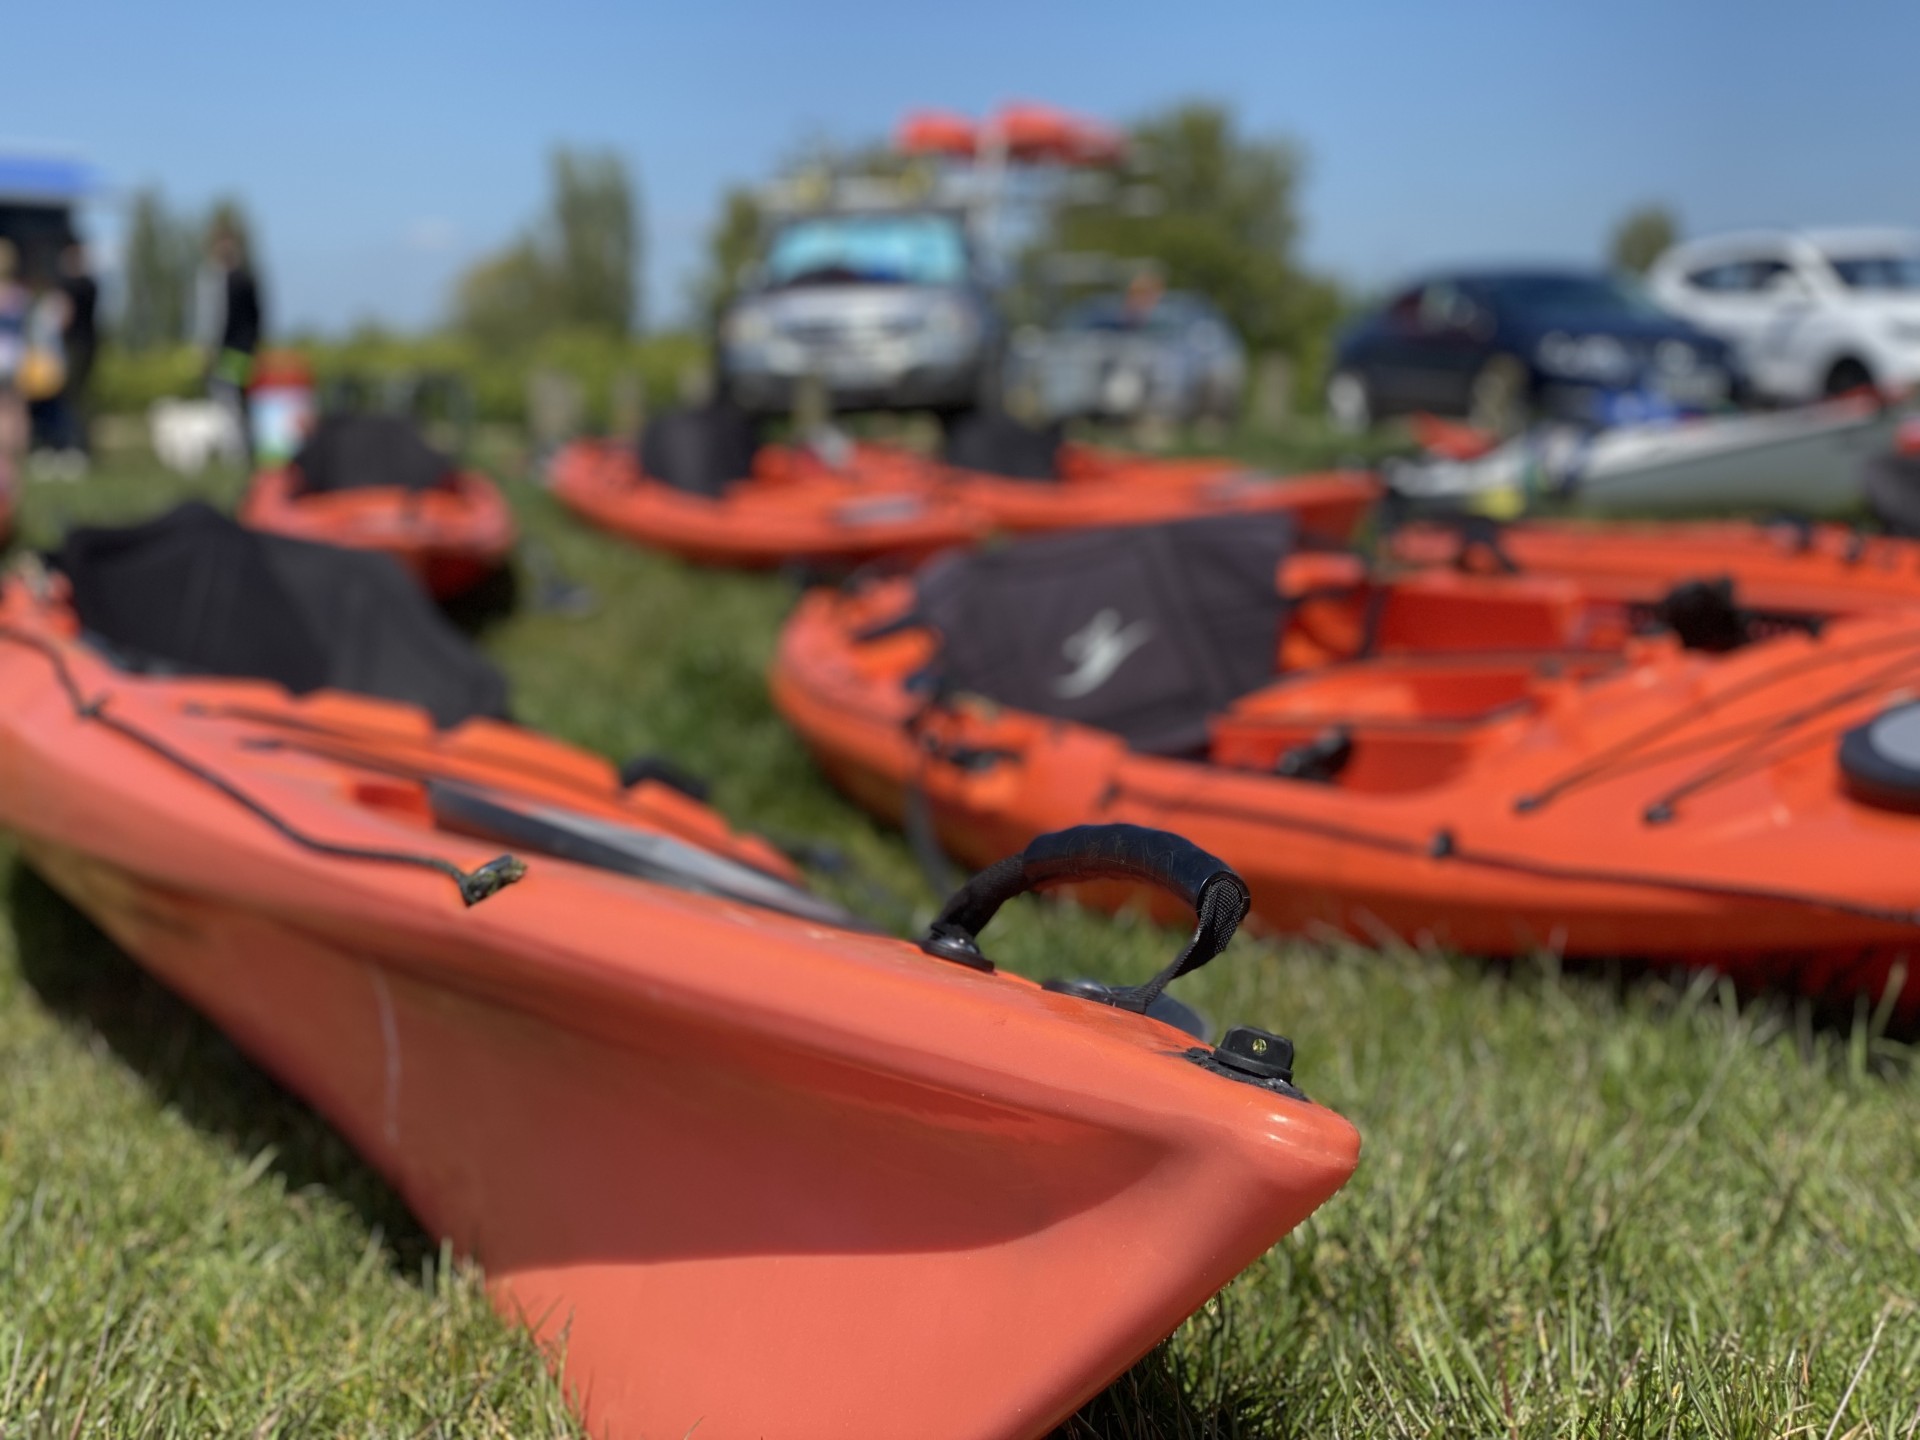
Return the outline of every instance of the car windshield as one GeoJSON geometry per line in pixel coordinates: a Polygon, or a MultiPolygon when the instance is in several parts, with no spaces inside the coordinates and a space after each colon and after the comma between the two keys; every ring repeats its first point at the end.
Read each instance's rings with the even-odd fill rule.
{"type": "Polygon", "coordinates": [[[1587,319],[1643,319],[1664,317],[1665,312],[1636,287],[1612,277],[1569,274],[1537,274],[1501,277],[1483,282],[1481,288],[1497,307],[1551,320],[1560,317],[1587,319]]]}
{"type": "Polygon", "coordinates": [[[798,283],[849,282],[951,285],[962,283],[967,273],[966,244],[959,220],[946,214],[823,215],[791,223],[776,234],[764,268],[768,282],[776,287],[798,283]]]}
{"type": "Polygon", "coordinates": [[[1848,288],[1864,290],[1920,290],[1920,252],[1873,255],[1829,256],[1829,262],[1848,288]]]}
{"type": "Polygon", "coordinates": [[[1143,331],[1156,334],[1171,334],[1183,330],[1200,318],[1200,312],[1192,301],[1183,296],[1163,296],[1147,310],[1130,308],[1124,296],[1100,296],[1073,307],[1062,318],[1060,329],[1071,331],[1143,331]]]}
{"type": "Polygon", "coordinates": [[[1068,310],[1061,320],[1060,329],[1072,331],[1113,330],[1123,328],[1127,322],[1124,304],[1119,298],[1102,296],[1079,304],[1068,310]]]}

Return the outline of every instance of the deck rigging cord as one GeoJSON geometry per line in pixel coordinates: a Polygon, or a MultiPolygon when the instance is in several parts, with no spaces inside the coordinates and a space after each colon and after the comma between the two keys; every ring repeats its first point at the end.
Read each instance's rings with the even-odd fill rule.
{"type": "Polygon", "coordinates": [[[1708,713],[1802,674],[1882,650],[1920,650],[1920,630],[1903,630],[1893,635],[1875,637],[1843,647],[1828,648],[1748,678],[1715,695],[1706,698],[1698,708],[1677,708],[1538,788],[1516,799],[1513,806],[1518,813],[1534,813],[1571,791],[1620,766],[1646,746],[1678,732],[1708,713]]]}
{"type": "Polygon", "coordinates": [[[0,625],[0,638],[36,652],[48,661],[77,719],[94,722],[144,748],[187,775],[216,790],[299,846],[335,858],[422,868],[453,880],[465,905],[473,906],[523,877],[526,863],[506,853],[469,871],[435,855],[333,842],[308,834],[225,777],[176,750],[156,736],[108,711],[111,692],[89,699],[82,692],[59,645],[12,626],[0,625]]]}
{"type": "MultiPolygon", "coordinates": [[[[1672,820],[1671,803],[1741,772],[1751,763],[1762,763],[1770,757],[1766,745],[1811,720],[1816,720],[1830,710],[1866,696],[1890,683],[1900,670],[1913,663],[1915,656],[1906,656],[1874,673],[1873,678],[1829,695],[1822,700],[1793,711],[1756,716],[1685,737],[1659,747],[1617,757],[1605,770],[1592,770],[1578,777],[1578,782],[1561,785],[1550,798],[1557,799],[1576,788],[1633,773],[1701,752],[1734,745],[1734,755],[1709,766],[1705,775],[1698,774],[1676,784],[1673,792],[1660,796],[1645,807],[1650,824],[1672,820]]],[[[1530,813],[1542,807],[1525,797],[1515,807],[1519,813],[1530,813]]],[[[1815,737],[1792,737],[1789,749],[1815,742],[1815,737]]]]}
{"type": "Polygon", "coordinates": [[[1791,734],[1801,726],[1827,718],[1834,710],[1867,698],[1891,684],[1900,671],[1912,665],[1914,657],[1903,657],[1899,662],[1877,669],[1869,677],[1782,715],[1771,717],[1759,731],[1721,757],[1663,792],[1645,807],[1645,817],[1651,824],[1671,821],[1678,801],[1732,779],[1750,767],[1778,757],[1767,746],[1782,739],[1809,744],[1821,737],[1816,730],[1811,738],[1791,734]]]}
{"type": "MultiPolygon", "coordinates": [[[[1876,905],[1840,897],[1767,886],[1693,880],[1647,872],[1592,869],[1481,850],[1463,844],[1444,828],[1425,838],[1370,831],[1343,824],[1209,800],[1193,790],[1183,792],[1177,807],[1183,812],[1197,812],[1254,825],[1289,830],[1340,843],[1403,856],[1423,856],[1451,864],[1465,864],[1543,879],[1598,884],[1632,885],[1715,898],[1764,901],[1816,909],[1920,930],[1920,909],[1876,905]]],[[[1108,807],[1126,797],[1165,810],[1166,798],[1116,781],[1105,794],[1108,807]]]]}

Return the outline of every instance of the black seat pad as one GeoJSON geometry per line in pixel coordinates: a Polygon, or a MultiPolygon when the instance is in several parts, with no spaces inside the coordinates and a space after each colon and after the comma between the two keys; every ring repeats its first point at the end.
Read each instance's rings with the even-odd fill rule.
{"type": "Polygon", "coordinates": [[[997,409],[979,409],[961,416],[950,425],[944,438],[943,457],[948,465],[1009,478],[1048,482],[1059,479],[1059,461],[1064,432],[1059,421],[1036,429],[997,409]]]}
{"type": "Polygon", "coordinates": [[[720,400],[708,405],[668,410],[649,420],[642,433],[639,449],[640,469],[651,479],[688,493],[718,498],[728,485],[749,475],[759,441],[751,418],[730,402],[720,400]]]}
{"type": "Polygon", "coordinates": [[[321,418],[291,461],[297,493],[307,494],[371,488],[391,488],[418,492],[452,485],[458,469],[452,459],[428,444],[412,421],[399,416],[371,414],[336,414],[321,418]]]}
{"type": "Polygon", "coordinates": [[[297,694],[331,688],[417,705],[444,727],[475,716],[506,717],[508,692],[504,678],[435,608],[397,562],[385,556],[250,531],[202,502],[190,502],[139,526],[76,528],[50,560],[69,580],[74,608],[84,631],[124,666],[151,671],[268,679],[297,694]]]}
{"type": "Polygon", "coordinates": [[[916,617],[942,638],[934,679],[947,690],[975,693],[1017,709],[1049,715],[1115,732],[1143,752],[1186,753],[1205,746],[1208,717],[1274,678],[1280,629],[1288,609],[1278,590],[1277,569],[1295,542],[1290,516],[1275,514],[1208,517],[1175,523],[1042,537],[988,551],[942,556],[917,581],[916,617]]]}

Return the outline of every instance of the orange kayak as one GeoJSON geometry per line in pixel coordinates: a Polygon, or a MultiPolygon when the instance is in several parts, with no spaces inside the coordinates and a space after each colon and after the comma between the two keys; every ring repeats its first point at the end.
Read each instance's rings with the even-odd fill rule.
{"type": "MultiPolygon", "coordinates": [[[[564,1353],[564,1381],[592,1433],[612,1437],[1042,1436],[1340,1188],[1357,1163],[1356,1132],[1292,1088],[1283,1041],[1243,1029],[1212,1047],[1147,1015],[1144,989],[1062,994],[994,969],[980,931],[1000,903],[1039,883],[1144,879],[1176,891],[1201,917],[1183,964],[1217,952],[1245,910],[1244,882],[1178,838],[1104,829],[1040,842],[957,894],[922,946],[862,930],[804,888],[786,859],[663,782],[623,786],[605,761],[453,703],[438,726],[418,707],[323,686],[303,696],[240,672],[245,655],[277,666],[314,637],[274,628],[310,603],[276,584],[358,585],[234,545],[205,510],[196,521],[71,537],[56,572],[0,589],[0,815],[33,867],[340,1130],[433,1230],[484,1262],[498,1304],[564,1353]],[[210,577],[184,678],[161,648],[183,565],[210,577]]],[[[370,638],[329,631],[323,664],[416,681],[447,657],[391,648],[437,620],[416,592],[417,612],[370,638]]]]}
{"type": "Polygon", "coordinates": [[[1690,964],[1832,1000],[1893,996],[1904,1021],[1920,1019],[1920,950],[1920,897],[1907,859],[1920,829],[1920,743],[1903,750],[1908,729],[1920,736],[1920,612],[1892,610],[1765,638],[1718,655],[1684,648],[1674,634],[1638,634],[1636,609],[1567,577],[1427,571],[1377,579],[1348,557],[1288,553],[1283,539],[1197,522],[1123,537],[1068,537],[942,560],[919,576],[809,594],[784,629],[771,678],[775,700],[834,780],[861,804],[898,820],[914,798],[949,851],[974,863],[1064,823],[1123,821],[1175,828],[1235,865],[1251,884],[1255,919],[1282,931],[1330,928],[1364,939],[1390,934],[1496,956],[1534,950],[1690,964]]]}
{"type": "Polygon", "coordinates": [[[1830,616],[1920,604],[1920,540],[1866,534],[1845,525],[1795,522],[1586,523],[1575,521],[1523,521],[1498,526],[1471,518],[1455,523],[1423,521],[1394,531],[1385,552],[1394,563],[1416,566],[1452,566],[1482,573],[1542,573],[1574,577],[1586,590],[1637,604],[1657,600],[1682,583],[1729,580],[1738,603],[1754,610],[1807,617],[1830,616]]]}
{"type": "Polygon", "coordinates": [[[1303,531],[1327,543],[1344,544],[1381,492],[1372,476],[1358,470],[1280,477],[1265,475],[1219,459],[1163,459],[1143,457],[1097,447],[1069,444],[1061,446],[1057,473],[1051,481],[1029,481],[952,467],[941,470],[940,484],[989,514],[993,530],[1017,534],[1157,523],[1214,513],[1289,512],[1303,531]]]}
{"type": "Polygon", "coordinates": [[[629,447],[579,441],[558,452],[548,472],[554,495],[589,521],[626,538],[707,563],[765,567],[791,562],[846,565],[881,558],[918,558],[1000,532],[1056,531],[1176,519],[1197,514],[1285,511],[1305,530],[1332,543],[1344,542],[1381,491],[1375,478],[1359,471],[1274,479],[1219,460],[1159,460],[1070,444],[1049,447],[1045,466],[1024,478],[945,463],[887,446],[848,444],[831,459],[807,447],[756,446],[721,412],[689,411],[660,416],[646,443],[655,446],[649,469],[629,447]]]}
{"type": "Polygon", "coordinates": [[[755,458],[751,473],[714,493],[691,491],[646,475],[629,446],[581,440],[564,447],[551,462],[548,481],[556,498],[592,524],[641,545],[667,550],[699,563],[765,569],[789,563],[834,566],[890,557],[915,558],[984,537],[991,525],[982,511],[933,489],[915,467],[885,462],[842,472],[812,459],[807,453],[770,447],[755,458]]]}
{"type": "Polygon", "coordinates": [[[432,594],[445,598],[468,590],[507,564],[516,536],[511,511],[498,489],[480,474],[457,469],[449,459],[426,446],[406,421],[386,416],[342,416],[325,418],[290,465],[256,475],[240,506],[240,519],[248,526],[290,537],[391,555],[419,578],[432,594]]]}
{"type": "Polygon", "coordinates": [[[1235,462],[1217,457],[1159,458],[1065,440],[1058,425],[1038,429],[991,411],[968,416],[950,427],[935,475],[942,487],[988,513],[994,531],[1018,534],[1162,523],[1211,513],[1286,510],[1303,533],[1330,544],[1347,543],[1363,514],[1383,493],[1376,478],[1363,472],[1345,471],[1282,478],[1256,473],[1235,462]]]}

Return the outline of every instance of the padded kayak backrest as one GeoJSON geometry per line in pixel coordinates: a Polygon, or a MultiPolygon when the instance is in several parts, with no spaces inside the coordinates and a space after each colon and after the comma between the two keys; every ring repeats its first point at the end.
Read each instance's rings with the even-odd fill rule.
{"type": "Polygon", "coordinates": [[[727,401],[717,401],[709,405],[666,411],[648,421],[642,433],[639,450],[641,470],[651,479],[689,493],[718,498],[728,485],[749,475],[759,443],[753,422],[745,413],[727,401]]]}
{"type": "Polygon", "coordinates": [[[389,557],[253,532],[201,502],[191,502],[142,525],[75,529],[50,561],[69,578],[73,605],[83,630],[123,665],[136,669],[272,680],[297,694],[330,687],[420,706],[442,727],[476,716],[506,716],[507,686],[501,674],[436,611],[413,580],[389,557]]]}
{"type": "Polygon", "coordinates": [[[427,443],[413,423],[402,416],[348,413],[325,416],[317,423],[291,462],[297,493],[307,494],[369,488],[392,488],[413,491],[436,489],[451,484],[458,470],[453,460],[427,443]]]}
{"type": "Polygon", "coordinates": [[[949,465],[1008,478],[1053,481],[1060,477],[1060,452],[1065,431],[1058,421],[1042,428],[1034,428],[997,409],[976,409],[950,424],[943,445],[943,457],[949,465]]]}
{"type": "Polygon", "coordinates": [[[1278,568],[1295,543],[1290,516],[1271,514],[1208,517],[1165,525],[1073,533],[1024,541],[996,550],[946,555],[931,563],[917,581],[916,617],[942,639],[935,677],[945,689],[974,693],[1017,709],[1083,723],[1122,735],[1136,750],[1183,754],[1205,746],[1208,717],[1273,679],[1286,603],[1278,591],[1278,568]]]}

